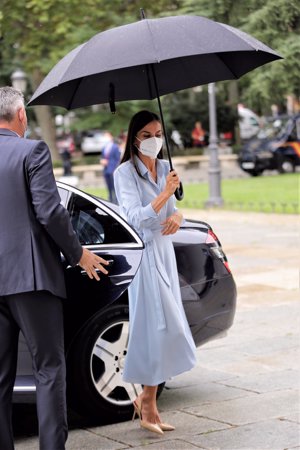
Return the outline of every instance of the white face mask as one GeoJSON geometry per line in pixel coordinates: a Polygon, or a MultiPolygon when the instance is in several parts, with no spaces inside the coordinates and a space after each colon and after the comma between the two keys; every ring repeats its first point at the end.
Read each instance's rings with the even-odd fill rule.
{"type": "Polygon", "coordinates": [[[164,139],[156,137],[152,137],[141,141],[141,140],[137,138],[141,143],[140,144],[139,150],[142,154],[151,158],[151,159],[155,159],[162,148],[163,140],[164,139]]]}

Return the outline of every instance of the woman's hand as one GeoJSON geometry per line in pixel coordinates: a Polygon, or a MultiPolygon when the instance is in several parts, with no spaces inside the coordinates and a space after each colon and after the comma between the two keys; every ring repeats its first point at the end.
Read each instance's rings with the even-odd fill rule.
{"type": "Polygon", "coordinates": [[[177,212],[170,216],[163,222],[161,224],[163,227],[162,231],[162,235],[168,235],[176,233],[180,227],[183,217],[181,213],[177,211],[177,212]]]}
{"type": "Polygon", "coordinates": [[[173,170],[167,175],[166,180],[166,185],[164,190],[168,195],[169,197],[174,194],[175,190],[179,187],[180,181],[177,173],[173,170]]]}

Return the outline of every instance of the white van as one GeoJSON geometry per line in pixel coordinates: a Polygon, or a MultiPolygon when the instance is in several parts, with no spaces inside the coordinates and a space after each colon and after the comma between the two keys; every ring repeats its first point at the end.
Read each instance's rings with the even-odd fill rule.
{"type": "Polygon", "coordinates": [[[242,140],[247,140],[257,135],[257,134],[260,129],[260,119],[258,115],[257,115],[251,110],[245,107],[241,104],[238,105],[239,124],[240,132],[240,136],[242,140]]]}

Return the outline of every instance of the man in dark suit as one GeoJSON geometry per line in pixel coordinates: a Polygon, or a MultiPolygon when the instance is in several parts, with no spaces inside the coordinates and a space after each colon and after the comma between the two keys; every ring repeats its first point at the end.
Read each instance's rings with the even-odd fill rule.
{"type": "Polygon", "coordinates": [[[109,195],[109,201],[117,204],[117,202],[114,185],[114,181],[113,174],[120,162],[121,154],[119,147],[116,142],[115,142],[111,133],[108,133],[109,137],[109,141],[103,150],[100,162],[103,167],[103,172],[108,191],[109,195]]]}
{"type": "Polygon", "coordinates": [[[14,448],[11,419],[12,405],[12,394],[16,374],[17,350],[19,330],[23,332],[32,356],[34,373],[36,384],[40,447],[44,450],[64,450],[67,436],[66,403],[65,398],[65,364],[63,334],[62,298],[66,297],[63,270],[60,257],[60,250],[72,266],[79,265],[86,271],[90,278],[99,279],[96,268],[107,275],[106,261],[81,246],[72,227],[67,210],[61,204],[54,177],[49,149],[43,141],[29,140],[23,137],[27,127],[27,120],[23,97],[20,92],[10,87],[2,87],[0,91],[0,450],[10,450],[14,448]]]}

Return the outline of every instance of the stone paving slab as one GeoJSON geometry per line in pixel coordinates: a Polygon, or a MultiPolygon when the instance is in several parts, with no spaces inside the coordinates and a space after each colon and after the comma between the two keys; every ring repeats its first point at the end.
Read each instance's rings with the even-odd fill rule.
{"type": "MultiPolygon", "coordinates": [[[[285,269],[279,268],[276,270],[265,270],[261,272],[256,274],[255,279],[256,283],[266,286],[276,287],[280,288],[284,287],[284,289],[297,289],[299,285],[298,275],[299,273],[298,268],[286,268],[285,269]]],[[[239,286],[251,285],[253,282],[253,273],[249,273],[239,277],[239,286]]]]}
{"type": "MultiPolygon", "coordinates": [[[[159,403],[160,410],[164,412],[167,408],[172,410],[177,409],[182,409],[189,406],[197,405],[201,405],[207,402],[218,402],[227,401],[238,398],[242,398],[252,394],[246,390],[219,384],[217,383],[201,382],[196,386],[178,388],[169,390],[161,396],[159,403]]],[[[171,386],[171,383],[167,384],[171,386]]]]}
{"type": "Polygon", "coordinates": [[[179,439],[175,440],[174,439],[166,441],[158,443],[160,444],[154,443],[137,447],[134,448],[137,450],[146,450],[144,449],[151,450],[187,450],[204,449],[204,447],[187,442],[182,439],[179,439]]]}
{"type": "Polygon", "coordinates": [[[299,427],[294,423],[284,420],[278,420],[264,421],[258,423],[237,427],[218,432],[213,432],[208,434],[190,438],[188,442],[202,446],[206,449],[213,450],[235,450],[281,450],[289,448],[295,448],[299,443],[299,427]]]}
{"type": "Polygon", "coordinates": [[[282,390],[289,389],[292,385],[296,388],[300,389],[300,371],[287,369],[282,371],[272,372],[272,376],[268,373],[254,374],[250,373],[248,376],[238,377],[233,378],[225,380],[219,380],[217,384],[221,384],[259,393],[273,392],[278,390],[282,390]]]}
{"type": "MultiPolygon", "coordinates": [[[[190,387],[194,385],[199,385],[199,381],[201,378],[201,383],[214,382],[221,381],[225,381],[232,378],[232,375],[221,371],[214,368],[210,369],[205,368],[197,364],[195,368],[190,372],[182,373],[179,378],[175,377],[167,381],[165,386],[164,393],[170,388],[173,389],[186,387],[190,387]]],[[[201,360],[201,355],[199,358],[199,363],[201,360]]]]}
{"type": "Polygon", "coordinates": [[[138,419],[133,422],[126,422],[118,424],[117,426],[113,425],[97,427],[94,427],[88,430],[103,437],[113,437],[113,439],[134,448],[142,443],[146,445],[153,442],[157,444],[172,439],[182,439],[186,440],[189,436],[213,431],[226,429],[230,425],[203,417],[198,417],[187,412],[175,410],[177,411],[167,411],[162,414],[163,419],[167,422],[176,424],[176,430],[171,432],[167,432],[162,436],[157,435],[141,428],[140,428],[138,419]]]}
{"type": "Polygon", "coordinates": [[[295,414],[299,413],[299,396],[295,395],[295,391],[291,389],[286,390],[263,393],[259,395],[249,392],[246,398],[239,398],[226,401],[203,404],[196,407],[188,407],[183,409],[191,414],[207,418],[236,426],[254,423],[258,423],[267,419],[275,419],[284,417],[288,414],[295,414]]]}
{"type": "Polygon", "coordinates": [[[96,433],[86,430],[78,429],[80,430],[73,430],[69,433],[69,437],[67,443],[66,450],[89,450],[87,449],[94,450],[102,449],[109,450],[115,450],[128,449],[129,446],[115,439],[113,435],[109,437],[100,436],[96,433]]]}

